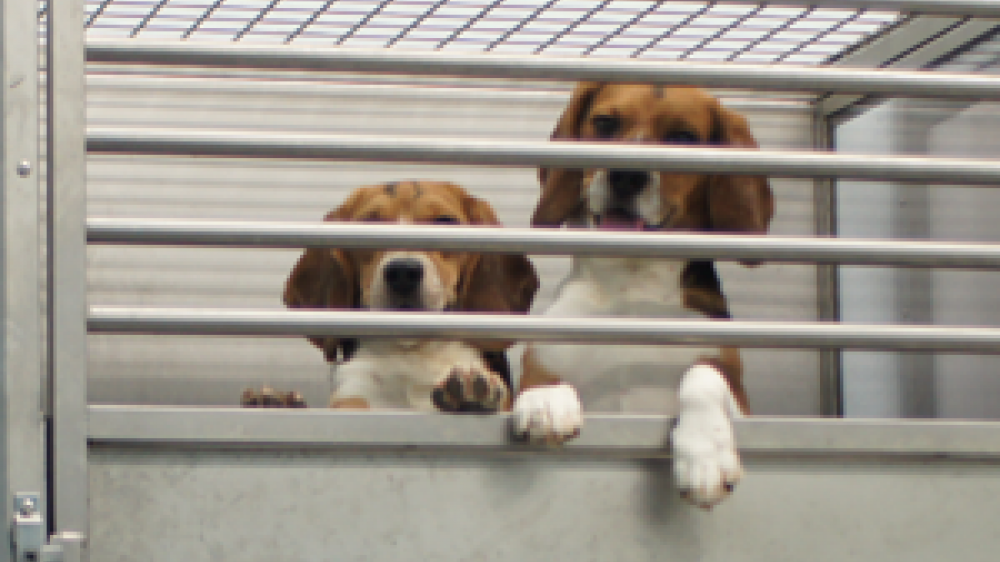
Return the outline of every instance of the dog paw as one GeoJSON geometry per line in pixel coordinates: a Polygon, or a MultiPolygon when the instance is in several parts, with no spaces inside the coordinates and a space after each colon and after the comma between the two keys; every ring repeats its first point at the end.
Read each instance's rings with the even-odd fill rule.
{"type": "Polygon", "coordinates": [[[717,409],[682,415],[671,433],[675,479],[682,498],[699,507],[710,509],[728,496],[732,492],[742,476],[742,467],[735,446],[731,421],[723,410],[717,409]]]}
{"type": "Polygon", "coordinates": [[[567,383],[549,386],[541,386],[528,389],[518,395],[513,407],[513,429],[515,437],[535,443],[543,443],[549,445],[559,445],[579,434],[583,422],[582,407],[576,390],[567,383]]]}
{"type": "Polygon", "coordinates": [[[473,368],[454,367],[449,374],[432,392],[432,402],[440,411],[452,413],[494,413],[504,408],[509,396],[509,390],[500,376],[490,371],[473,368]]]}
{"type": "Polygon", "coordinates": [[[240,402],[241,407],[274,408],[305,408],[306,404],[301,394],[295,391],[287,392],[280,392],[268,386],[264,386],[259,389],[249,388],[243,391],[240,402]]]}

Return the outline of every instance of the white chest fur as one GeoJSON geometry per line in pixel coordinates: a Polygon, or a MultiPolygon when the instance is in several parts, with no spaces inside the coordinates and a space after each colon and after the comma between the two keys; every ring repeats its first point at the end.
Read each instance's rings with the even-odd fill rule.
{"type": "Polygon", "coordinates": [[[332,368],[334,381],[334,399],[357,397],[364,398],[372,408],[401,408],[425,411],[437,411],[431,400],[432,390],[457,366],[485,369],[481,354],[466,344],[454,341],[429,341],[411,345],[404,345],[391,341],[363,341],[353,358],[346,363],[332,368]]]}
{"type": "MultiPolygon", "coordinates": [[[[718,354],[716,348],[646,345],[545,344],[533,344],[534,356],[546,370],[556,374],[576,387],[587,411],[661,413],[676,413],[676,391],[685,372],[698,357],[718,354]]],[[[555,301],[544,314],[557,317],[615,317],[702,318],[701,314],[684,307],[680,279],[685,263],[681,261],[640,258],[576,258],[571,272],[561,286],[555,301]]]]}

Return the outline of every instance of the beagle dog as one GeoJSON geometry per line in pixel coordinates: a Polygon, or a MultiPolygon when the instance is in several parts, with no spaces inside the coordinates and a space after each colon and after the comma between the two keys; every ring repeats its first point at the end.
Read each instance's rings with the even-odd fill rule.
{"type": "MultiPolygon", "coordinates": [[[[352,250],[307,248],[288,278],[283,302],[290,308],[339,309],[364,309],[388,311],[457,311],[503,313],[527,313],[539,284],[534,268],[526,256],[489,253],[388,250],[352,250]]],[[[411,339],[367,339],[315,336],[308,339],[321,350],[334,369],[335,387],[329,403],[332,408],[401,408],[428,411],[489,413],[509,409],[511,384],[505,351],[513,341],[450,341],[411,339]]],[[[324,217],[328,221],[356,221],[384,223],[458,225],[500,225],[491,206],[450,182],[410,181],[358,188],[341,206],[324,217]]],[[[242,401],[245,406],[304,406],[298,393],[280,393],[267,389],[245,391],[242,401]]]]}
{"type": "MultiPolygon", "coordinates": [[[[514,432],[532,441],[558,444],[579,434],[583,407],[622,409],[622,401],[650,403],[646,385],[657,390],[658,411],[677,415],[671,434],[674,474],[683,498],[708,509],[728,495],[743,472],[734,444],[731,420],[747,411],[738,350],[728,347],[645,346],[641,345],[601,346],[533,342],[526,347],[519,393],[513,407],[514,432]]],[[[535,227],[579,227],[597,230],[642,232],[652,236],[681,231],[765,233],[773,213],[773,199],[766,177],[753,176],[687,174],[618,169],[540,169],[542,192],[531,222],[535,227]]],[[[552,139],[620,143],[757,147],[745,120],[699,88],[630,84],[584,83],[576,88],[553,133],[552,139]]],[[[728,319],[730,314],[712,261],[607,256],[573,258],[571,270],[545,314],[557,317],[640,317],[728,319]]]]}

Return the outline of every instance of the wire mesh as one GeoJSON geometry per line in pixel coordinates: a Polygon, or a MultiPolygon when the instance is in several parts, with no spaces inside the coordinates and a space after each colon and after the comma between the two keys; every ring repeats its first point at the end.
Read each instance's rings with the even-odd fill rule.
{"type": "MultiPolygon", "coordinates": [[[[404,48],[410,50],[452,50],[570,56],[795,64],[821,64],[885,29],[902,17],[897,12],[762,4],[660,0],[611,1],[607,0],[87,0],[85,24],[90,38],[111,39],[215,41],[371,48],[404,48]]],[[[45,3],[40,2],[39,19],[44,19],[45,3]]]]}

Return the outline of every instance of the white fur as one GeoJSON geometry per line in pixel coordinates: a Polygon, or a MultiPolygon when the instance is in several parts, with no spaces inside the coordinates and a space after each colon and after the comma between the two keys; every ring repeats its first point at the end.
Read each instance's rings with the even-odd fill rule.
{"type": "Polygon", "coordinates": [[[536,442],[560,442],[575,435],[582,425],[582,408],[576,392],[572,386],[564,384],[559,385],[536,387],[525,391],[518,396],[513,407],[513,420],[515,433],[536,442]]]}
{"type": "Polygon", "coordinates": [[[432,391],[457,367],[488,370],[479,351],[463,343],[455,341],[434,341],[401,343],[394,340],[366,340],[361,342],[357,351],[350,361],[333,367],[334,388],[331,398],[331,402],[353,397],[362,398],[373,408],[390,408],[413,409],[421,411],[437,411],[431,400],[432,391]]]}
{"type": "MultiPolygon", "coordinates": [[[[592,411],[623,411],[670,414],[676,413],[676,391],[685,372],[699,357],[717,355],[716,348],[671,346],[566,344],[532,343],[532,356],[543,368],[576,386],[585,407],[592,411]]],[[[699,313],[684,308],[678,282],[684,263],[672,260],[624,258],[576,258],[570,274],[561,287],[555,301],[544,314],[557,317],[634,317],[701,318],[699,313]]]]}
{"type": "Polygon", "coordinates": [[[417,259],[422,265],[424,273],[420,288],[420,299],[423,310],[436,311],[444,310],[447,305],[454,300],[454,296],[443,283],[434,264],[425,253],[416,251],[393,251],[385,253],[381,260],[376,267],[370,286],[363,288],[362,295],[363,303],[370,309],[391,309],[390,295],[385,281],[384,268],[396,259],[405,258],[417,259]]]}
{"type": "MultiPolygon", "coordinates": [[[[715,367],[698,363],[699,358],[717,356],[719,349],[676,346],[580,345],[533,343],[529,347],[532,356],[545,370],[577,388],[583,404],[588,410],[649,411],[679,415],[673,432],[674,466],[678,486],[696,506],[709,507],[725,498],[742,473],[734,442],[731,419],[739,415],[739,409],[724,377],[715,367]]],[[[575,258],[571,272],[561,286],[555,301],[545,313],[550,316],[567,317],[581,316],[686,318],[703,316],[684,307],[680,276],[685,263],[671,259],[575,258]]],[[[565,423],[552,414],[540,415],[535,412],[559,412],[567,409],[567,393],[541,392],[559,387],[541,387],[523,392],[515,404],[515,421],[531,416],[535,423],[531,430],[536,435],[566,434],[565,423]],[[526,402],[520,414],[519,408],[523,398],[526,402]]]]}
{"type": "Polygon", "coordinates": [[[715,367],[702,364],[690,368],[682,380],[679,391],[680,413],[671,435],[675,479],[679,489],[688,494],[688,499],[701,507],[711,507],[729,495],[726,484],[735,485],[742,476],[742,470],[734,439],[731,420],[742,416],[724,377],[715,367]]]}

